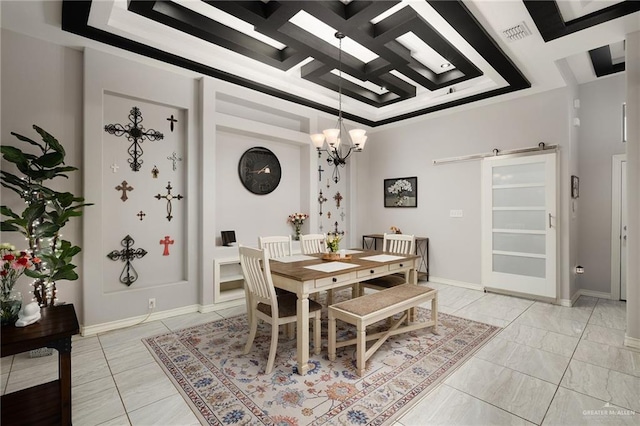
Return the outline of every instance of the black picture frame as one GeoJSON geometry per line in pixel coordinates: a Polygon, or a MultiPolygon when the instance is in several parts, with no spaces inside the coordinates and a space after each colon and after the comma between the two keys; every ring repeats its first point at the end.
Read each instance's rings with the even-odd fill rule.
{"type": "Polygon", "coordinates": [[[579,177],[572,175],[571,178],[571,195],[573,199],[575,199],[579,198],[579,177]]]}
{"type": "Polygon", "coordinates": [[[384,203],[384,207],[401,208],[416,208],[418,205],[418,190],[417,177],[404,177],[400,178],[384,179],[384,191],[383,195],[384,203]],[[393,185],[397,185],[395,189],[393,185]]]}

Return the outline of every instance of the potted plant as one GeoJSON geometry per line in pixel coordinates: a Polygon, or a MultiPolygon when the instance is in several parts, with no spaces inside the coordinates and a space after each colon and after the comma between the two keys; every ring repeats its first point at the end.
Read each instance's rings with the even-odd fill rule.
{"type": "Polygon", "coordinates": [[[62,239],[61,230],[71,218],[81,216],[83,207],[87,205],[82,197],[77,197],[69,192],[57,192],[49,186],[52,180],[59,177],[69,178],[67,173],[77,171],[76,167],[64,165],[65,150],[55,137],[34,124],[33,128],[40,134],[42,142],[38,142],[14,132],[10,133],[20,141],[35,147],[36,154],[25,152],[15,146],[1,145],[1,153],[4,159],[13,164],[23,176],[18,176],[5,170],[0,171],[0,180],[2,185],[18,194],[26,202],[23,212],[17,212],[4,205],[0,207],[2,216],[8,218],[1,222],[1,231],[6,232],[19,232],[25,236],[28,242],[28,249],[31,256],[39,258],[41,262],[34,264],[34,269],[25,269],[24,274],[34,279],[33,294],[40,307],[52,306],[56,300],[56,282],[62,280],[75,280],[79,277],[74,270],[77,266],[71,263],[72,259],[81,249],[70,242],[62,239]]]}

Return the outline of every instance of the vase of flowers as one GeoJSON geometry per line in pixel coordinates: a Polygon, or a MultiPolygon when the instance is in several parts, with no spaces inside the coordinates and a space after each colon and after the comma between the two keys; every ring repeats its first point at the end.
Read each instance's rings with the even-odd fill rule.
{"type": "Polygon", "coordinates": [[[301,233],[301,228],[305,221],[309,217],[308,214],[302,213],[294,213],[289,215],[287,221],[293,225],[295,231],[294,240],[299,240],[301,233]]]}
{"type": "Polygon", "coordinates": [[[15,323],[22,304],[22,296],[20,292],[14,291],[14,287],[19,277],[29,268],[35,263],[39,262],[39,258],[33,258],[25,251],[18,252],[12,244],[2,243],[0,246],[0,255],[2,259],[2,265],[0,271],[0,280],[1,284],[0,293],[0,306],[1,324],[6,325],[15,323]]]}
{"type": "Polygon", "coordinates": [[[412,192],[413,190],[411,183],[405,179],[398,179],[392,185],[387,188],[388,192],[395,195],[396,199],[394,203],[395,206],[403,206],[407,202],[409,198],[408,194],[412,192]]]}
{"type": "Polygon", "coordinates": [[[342,238],[342,236],[337,234],[328,234],[326,241],[327,249],[328,249],[330,253],[337,253],[339,250],[339,244],[342,238]]]}

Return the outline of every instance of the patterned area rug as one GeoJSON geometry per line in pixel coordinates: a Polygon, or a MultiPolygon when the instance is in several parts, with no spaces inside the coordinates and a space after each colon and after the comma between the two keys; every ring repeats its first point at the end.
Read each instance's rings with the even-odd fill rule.
{"type": "MultiPolygon", "coordinates": [[[[273,372],[268,375],[264,374],[270,341],[270,327],[261,322],[251,353],[241,354],[249,332],[245,315],[217,321],[145,339],[145,343],[204,425],[375,425],[390,424],[499,331],[497,327],[445,314],[439,314],[439,335],[434,335],[429,328],[398,335],[386,341],[367,362],[367,374],[361,378],[355,374],[355,346],[338,349],[338,358],[333,362],[328,361],[326,346],[326,329],[323,330],[324,344],[322,355],[310,359],[310,372],[304,376],[297,375],[295,339],[287,340],[281,327],[280,339],[273,372]]],[[[339,340],[353,336],[355,328],[338,321],[341,328],[338,332],[339,340]]],[[[425,320],[430,316],[430,310],[418,308],[419,317],[425,320]]]]}

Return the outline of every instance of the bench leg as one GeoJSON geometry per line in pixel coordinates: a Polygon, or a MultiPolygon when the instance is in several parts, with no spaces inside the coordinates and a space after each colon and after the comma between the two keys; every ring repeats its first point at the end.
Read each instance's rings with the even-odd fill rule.
{"type": "Polygon", "coordinates": [[[334,361],[336,357],[336,319],[333,317],[331,312],[329,312],[328,327],[328,357],[330,361],[334,361]]]}
{"type": "Polygon", "coordinates": [[[359,320],[357,326],[356,361],[357,373],[361,378],[364,374],[366,369],[366,357],[365,359],[366,352],[366,326],[359,320]]]}

